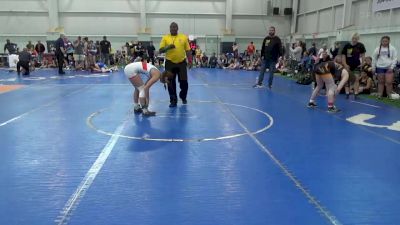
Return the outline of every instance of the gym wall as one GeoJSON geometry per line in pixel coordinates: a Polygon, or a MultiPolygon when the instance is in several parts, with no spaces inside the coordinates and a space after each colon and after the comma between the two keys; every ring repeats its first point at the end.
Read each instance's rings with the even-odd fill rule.
{"type": "Polygon", "coordinates": [[[379,43],[381,36],[386,35],[391,36],[393,46],[394,45],[400,50],[400,8],[395,8],[374,13],[372,9],[373,0],[358,0],[348,1],[350,18],[349,19],[349,24],[343,24],[345,14],[344,9],[345,0],[319,0],[317,5],[315,0],[299,0],[299,4],[296,27],[296,36],[305,39],[307,43],[311,43],[313,40],[318,43],[326,43],[331,47],[336,40],[350,40],[352,34],[358,32],[361,36],[361,40],[366,46],[368,55],[371,55],[379,43]],[[312,33],[318,33],[314,39],[312,33]]]}
{"type": "MultiPolygon", "coordinates": [[[[73,40],[79,35],[99,40],[105,34],[114,46],[121,46],[130,40],[137,40],[140,29],[140,0],[58,0],[58,14],[59,26],[64,28],[65,34],[73,40]]],[[[200,1],[192,0],[146,0],[146,32],[149,32],[157,49],[161,35],[169,33],[169,24],[174,21],[178,23],[180,32],[193,35],[198,38],[198,42],[203,49],[206,44],[206,37],[213,36],[224,37],[226,22],[226,0],[204,0],[200,1]]],[[[240,51],[244,50],[250,40],[254,40],[256,45],[260,46],[269,26],[276,26],[278,35],[287,36],[290,32],[290,16],[278,15],[271,15],[271,7],[279,7],[283,15],[283,8],[292,6],[292,0],[273,1],[269,0],[232,0],[232,29],[235,39],[240,45],[240,51]]],[[[44,42],[51,25],[49,18],[48,2],[57,0],[0,0],[1,7],[0,12],[0,45],[8,38],[20,46],[25,46],[28,40],[35,42],[40,39],[44,42]]]]}

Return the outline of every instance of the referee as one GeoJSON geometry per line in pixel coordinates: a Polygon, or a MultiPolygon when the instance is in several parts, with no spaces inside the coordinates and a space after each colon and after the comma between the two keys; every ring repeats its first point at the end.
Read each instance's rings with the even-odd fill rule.
{"type": "Polygon", "coordinates": [[[58,70],[59,75],[62,75],[66,73],[63,71],[64,61],[65,57],[64,56],[66,52],[65,50],[64,43],[65,36],[64,34],[60,34],[60,38],[57,39],[55,43],[55,49],[56,47],[55,55],[57,59],[59,71],[58,70]]]}
{"type": "Polygon", "coordinates": [[[178,80],[180,85],[180,91],[179,96],[181,99],[183,104],[187,104],[188,82],[187,68],[188,64],[187,59],[189,60],[189,67],[191,67],[192,63],[191,53],[187,36],[183,34],[178,34],[178,24],[174,22],[170,24],[170,34],[164,35],[161,41],[160,46],[160,53],[166,53],[165,70],[170,72],[174,75],[169,79],[168,90],[170,98],[170,103],[169,107],[173,108],[177,106],[178,96],[177,98],[176,83],[176,76],[178,76],[178,80]]]}
{"type": "Polygon", "coordinates": [[[29,76],[30,72],[30,61],[32,60],[31,53],[27,51],[29,50],[26,48],[24,48],[23,51],[18,53],[19,57],[19,60],[17,64],[17,72],[19,76],[21,71],[21,66],[25,71],[23,75],[28,76],[29,76]]]}

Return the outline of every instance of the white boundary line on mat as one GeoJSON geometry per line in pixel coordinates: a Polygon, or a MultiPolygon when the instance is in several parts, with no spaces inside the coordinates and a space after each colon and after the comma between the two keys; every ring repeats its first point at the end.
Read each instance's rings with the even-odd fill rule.
{"type": "Polygon", "coordinates": [[[113,150],[123,131],[128,121],[128,118],[126,118],[121,125],[118,126],[114,133],[110,138],[108,142],[103,149],[96,160],[91,167],[75,191],[68,200],[60,214],[55,221],[57,225],[66,225],[68,222],[72,213],[77,207],[81,199],[85,196],[86,192],[90,187],[93,183],[98,174],[101,170],[106,161],[113,150]]]}

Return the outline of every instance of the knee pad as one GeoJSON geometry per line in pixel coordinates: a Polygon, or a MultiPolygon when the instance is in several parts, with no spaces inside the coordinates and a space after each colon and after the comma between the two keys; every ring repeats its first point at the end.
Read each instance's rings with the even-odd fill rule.
{"type": "Polygon", "coordinates": [[[139,98],[144,98],[145,96],[145,94],[144,85],[141,86],[137,88],[139,91],[139,98]]]}

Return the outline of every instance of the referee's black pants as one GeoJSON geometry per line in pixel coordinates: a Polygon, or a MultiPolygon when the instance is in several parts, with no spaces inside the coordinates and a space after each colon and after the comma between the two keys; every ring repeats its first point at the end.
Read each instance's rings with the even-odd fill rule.
{"type": "Polygon", "coordinates": [[[64,74],[63,68],[64,64],[64,60],[65,58],[63,54],[61,53],[56,53],[57,62],[58,64],[59,74],[64,74]]]}
{"type": "Polygon", "coordinates": [[[187,64],[185,60],[179,63],[174,63],[168,60],[166,60],[165,66],[165,70],[170,71],[173,75],[173,77],[169,79],[168,90],[170,98],[170,103],[177,103],[178,100],[176,88],[176,76],[178,76],[178,80],[180,85],[180,91],[179,96],[184,102],[187,99],[188,87],[187,64]]]}
{"type": "Polygon", "coordinates": [[[22,67],[25,71],[26,72],[22,75],[29,75],[30,73],[29,65],[29,61],[18,61],[17,66],[17,72],[19,76],[20,72],[20,68],[22,67]]]}

